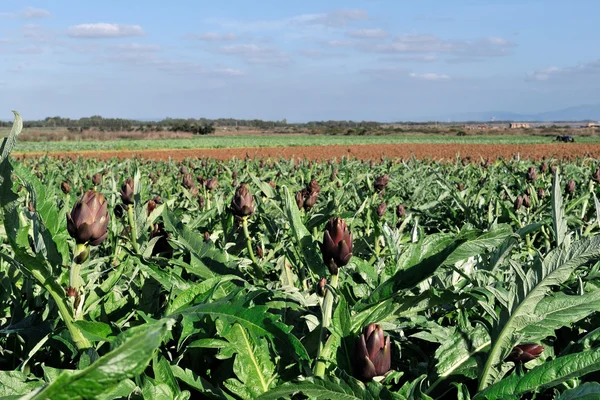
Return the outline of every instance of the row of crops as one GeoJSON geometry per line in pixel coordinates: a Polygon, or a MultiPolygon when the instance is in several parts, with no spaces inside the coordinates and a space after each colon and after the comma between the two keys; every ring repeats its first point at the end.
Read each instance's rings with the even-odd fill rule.
{"type": "Polygon", "coordinates": [[[600,307],[600,205],[595,194],[600,175],[596,160],[584,159],[570,163],[549,159],[539,163],[517,160],[458,160],[453,163],[388,159],[363,162],[346,158],[320,163],[299,160],[249,159],[225,161],[195,159],[177,163],[129,159],[98,162],[92,159],[26,158],[17,162],[9,157],[21,127],[18,114],[11,134],[0,146],[0,397],[14,399],[305,399],[583,399],[600,397],[600,320],[596,312],[600,307]]]}

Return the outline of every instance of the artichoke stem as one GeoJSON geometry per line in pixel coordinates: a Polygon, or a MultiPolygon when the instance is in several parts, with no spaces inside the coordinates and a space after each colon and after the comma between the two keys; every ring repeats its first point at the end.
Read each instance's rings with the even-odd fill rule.
{"type": "MultiPolygon", "coordinates": [[[[325,362],[321,357],[324,352],[327,339],[327,332],[330,325],[333,309],[333,301],[334,295],[332,290],[327,290],[323,301],[322,312],[322,317],[319,347],[317,357],[317,361],[314,372],[315,376],[323,378],[324,376],[326,367],[325,362]]],[[[338,280],[339,274],[331,275],[330,286],[336,289],[338,285],[338,280]]]]}
{"type": "Polygon", "coordinates": [[[246,244],[249,255],[252,261],[253,266],[257,277],[262,277],[262,271],[257,261],[253,251],[251,238],[249,234],[248,225],[248,218],[246,215],[242,220],[244,236],[246,240],[246,244]]]}
{"type": "Polygon", "coordinates": [[[133,248],[137,255],[138,253],[139,255],[139,245],[137,241],[138,236],[137,235],[137,230],[133,209],[133,204],[128,205],[128,218],[131,231],[131,240],[133,248]]]}

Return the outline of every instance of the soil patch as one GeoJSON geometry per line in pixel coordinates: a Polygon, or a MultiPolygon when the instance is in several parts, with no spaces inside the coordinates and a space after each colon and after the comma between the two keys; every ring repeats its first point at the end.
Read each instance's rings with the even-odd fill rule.
{"type": "Polygon", "coordinates": [[[487,159],[508,158],[518,155],[523,159],[538,160],[544,158],[550,158],[573,159],[577,157],[587,157],[600,158],[600,144],[564,143],[554,143],[552,144],[510,144],[504,145],[482,144],[400,144],[378,145],[338,145],[316,146],[274,147],[240,148],[144,150],[92,151],[36,153],[13,153],[14,158],[31,157],[38,157],[46,154],[55,157],[66,157],[75,158],[79,156],[100,159],[140,157],[145,159],[178,161],[188,158],[211,158],[223,160],[234,158],[303,158],[315,160],[349,157],[363,160],[384,158],[410,158],[414,156],[418,159],[454,160],[458,154],[461,158],[469,157],[476,162],[480,158],[487,159]]]}

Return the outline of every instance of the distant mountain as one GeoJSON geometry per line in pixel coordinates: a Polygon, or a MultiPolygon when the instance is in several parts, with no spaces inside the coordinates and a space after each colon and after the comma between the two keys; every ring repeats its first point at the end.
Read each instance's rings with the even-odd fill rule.
{"type": "Polygon", "coordinates": [[[600,104],[594,105],[586,105],[576,106],[554,111],[534,114],[522,114],[510,112],[500,111],[473,112],[442,115],[435,117],[430,117],[418,118],[417,121],[437,121],[444,122],[448,121],[455,122],[478,121],[487,122],[493,118],[497,121],[526,121],[533,122],[537,121],[542,122],[573,121],[584,121],[588,120],[595,121],[600,121],[600,104]]]}

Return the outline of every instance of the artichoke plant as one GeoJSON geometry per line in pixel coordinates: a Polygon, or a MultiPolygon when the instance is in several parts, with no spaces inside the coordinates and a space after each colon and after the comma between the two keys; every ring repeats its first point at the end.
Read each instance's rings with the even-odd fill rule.
{"type": "Polygon", "coordinates": [[[544,347],[538,344],[532,343],[534,344],[523,344],[515,346],[507,358],[507,360],[516,363],[525,363],[534,359],[538,358],[544,350],[544,347]]]}
{"type": "Polygon", "coordinates": [[[335,217],[328,221],[325,227],[323,241],[320,245],[323,260],[332,275],[337,275],[340,267],[347,265],[352,255],[353,239],[352,234],[349,230],[347,225],[344,220],[339,217],[335,217]]]}
{"type": "Polygon", "coordinates": [[[243,218],[249,216],[254,213],[254,200],[253,196],[248,187],[246,183],[242,183],[236,190],[230,206],[230,209],[234,216],[239,218],[243,218]]]}
{"type": "Polygon", "coordinates": [[[384,332],[380,325],[371,323],[364,328],[362,334],[356,339],[353,364],[354,376],[363,381],[370,381],[373,377],[385,375],[389,370],[391,366],[391,349],[389,336],[385,336],[384,332]]]}
{"type": "Polygon", "coordinates": [[[124,205],[130,205],[134,203],[134,182],[132,178],[127,178],[123,184],[122,185],[120,190],[120,194],[122,201],[124,205]]]}
{"type": "Polygon", "coordinates": [[[67,215],[67,229],[71,237],[75,239],[77,244],[88,244],[92,246],[98,246],[107,237],[108,231],[109,214],[107,208],[107,203],[104,195],[93,190],[88,190],[75,204],[72,209],[67,215]]]}

